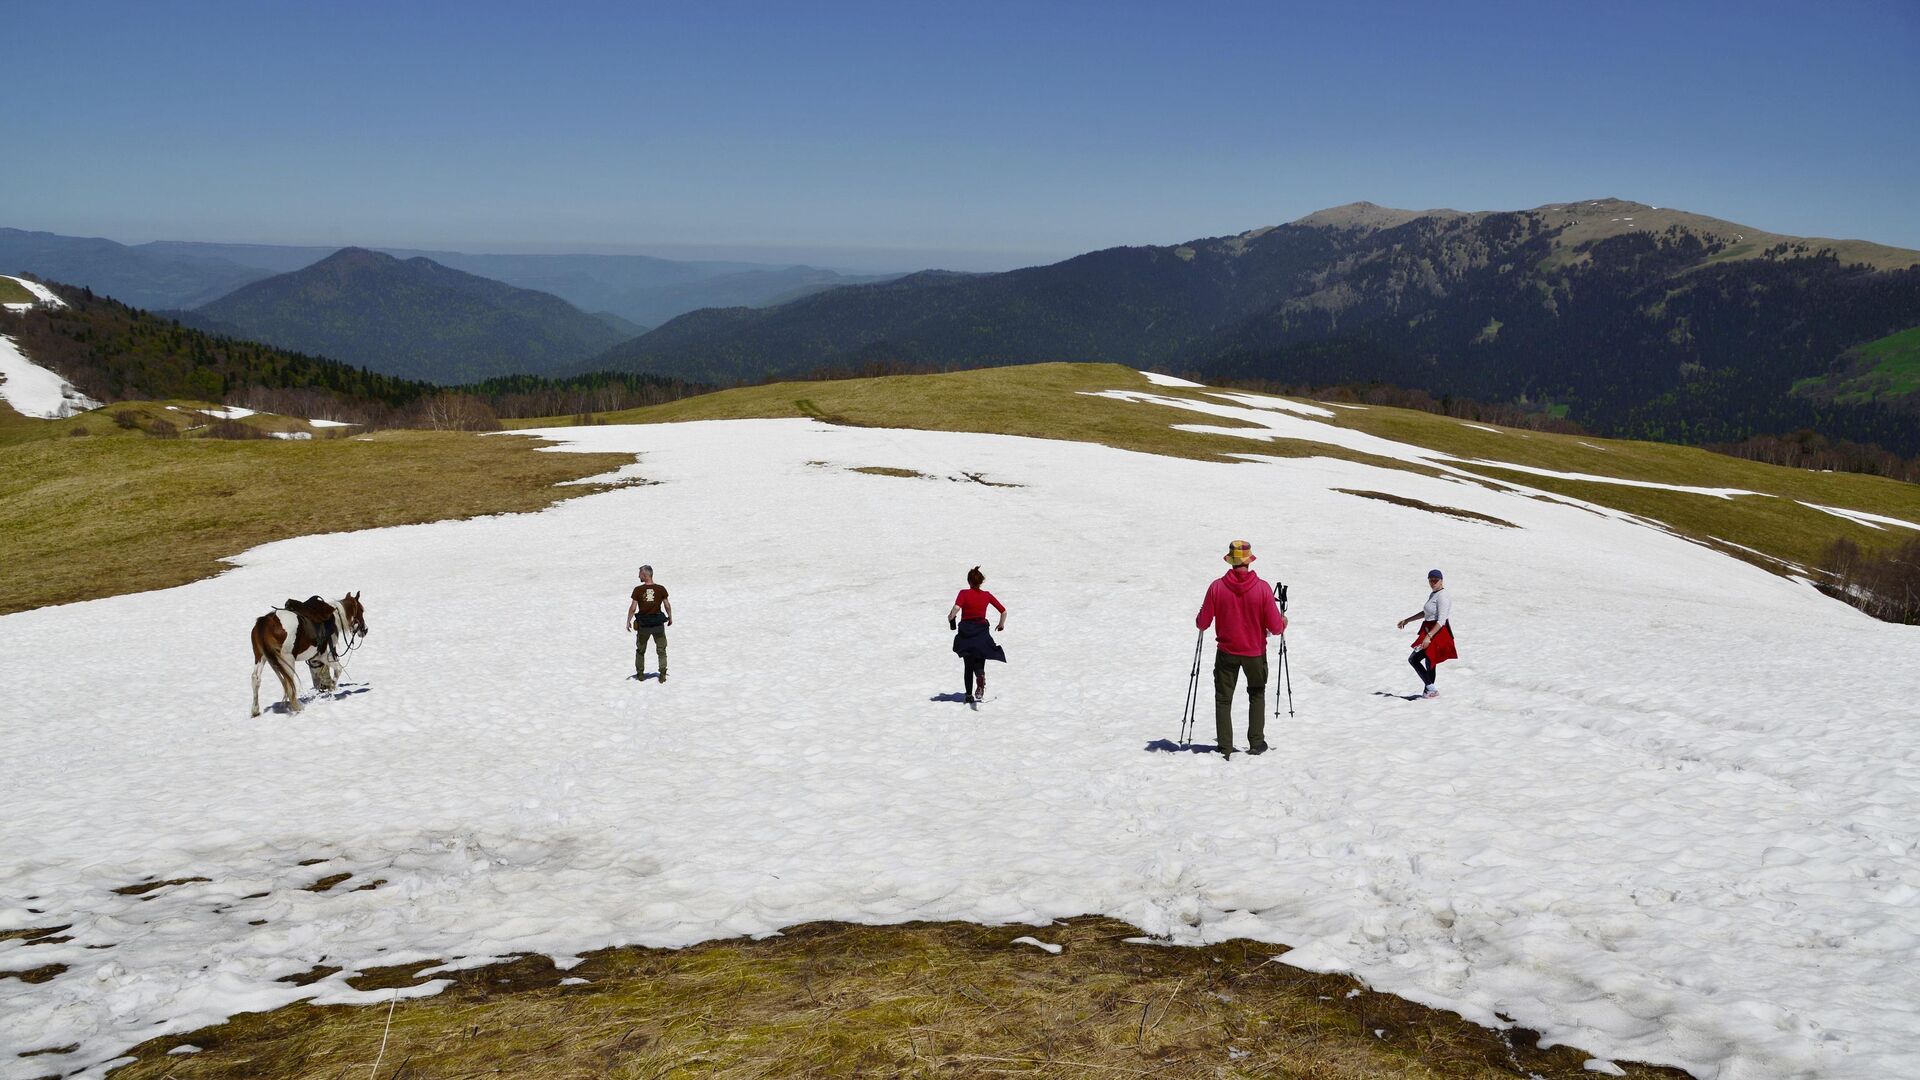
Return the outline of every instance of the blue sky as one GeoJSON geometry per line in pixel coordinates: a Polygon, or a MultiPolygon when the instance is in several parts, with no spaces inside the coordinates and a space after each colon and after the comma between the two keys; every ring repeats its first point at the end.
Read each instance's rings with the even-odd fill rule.
{"type": "Polygon", "coordinates": [[[1920,246],[1920,3],[1436,4],[632,4],[416,3],[57,4],[5,1],[7,106],[0,108],[0,225],[136,241],[160,239],[400,245],[485,250],[592,250],[792,259],[868,268],[1001,268],[1119,244],[1163,243],[1240,231],[1357,199],[1413,208],[1508,209],[1604,194],[1675,206],[1781,232],[1920,246]]]}

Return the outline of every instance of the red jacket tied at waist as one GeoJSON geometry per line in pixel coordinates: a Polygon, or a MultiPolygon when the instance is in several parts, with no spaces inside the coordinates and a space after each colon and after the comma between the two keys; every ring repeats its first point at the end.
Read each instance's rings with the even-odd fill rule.
{"type": "Polygon", "coordinates": [[[1202,631],[1214,625],[1219,651],[1238,656],[1261,656],[1266,652],[1266,635],[1284,633],[1288,625],[1287,619],[1279,610],[1270,586],[1251,570],[1235,568],[1211,583],[1196,619],[1196,627],[1202,631]]]}
{"type": "Polygon", "coordinates": [[[1418,650],[1419,643],[1431,633],[1431,639],[1424,651],[1430,663],[1436,664],[1458,657],[1450,623],[1441,624],[1436,631],[1434,621],[1422,622],[1421,630],[1414,640],[1413,645],[1418,650]]]}

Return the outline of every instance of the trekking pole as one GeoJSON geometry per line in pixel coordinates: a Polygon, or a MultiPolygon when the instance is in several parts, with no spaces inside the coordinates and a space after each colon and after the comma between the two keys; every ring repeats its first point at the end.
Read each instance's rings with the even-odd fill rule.
{"type": "MultiPolygon", "coordinates": [[[[1279,635],[1280,641],[1278,653],[1279,664],[1286,687],[1289,718],[1294,717],[1288,648],[1284,632],[1279,635]]],[[[1289,596],[1288,587],[1283,583],[1276,583],[1274,590],[1276,603],[1283,615],[1287,611],[1289,596]]],[[[1279,715],[1279,696],[1276,692],[1274,717],[1277,722],[1279,715]]]]}
{"type": "Polygon", "coordinates": [[[1197,689],[1200,670],[1201,654],[1205,630],[1200,630],[1197,635],[1194,658],[1183,711],[1180,736],[1183,747],[1190,745],[1192,728],[1196,719],[1197,709],[1197,689]]]}
{"type": "MultiPolygon", "coordinates": [[[[1288,648],[1284,633],[1280,637],[1279,656],[1281,669],[1286,687],[1289,718],[1295,717],[1292,696],[1288,648]]],[[[1275,720],[1279,715],[1279,700],[1276,694],[1275,720]]]]}

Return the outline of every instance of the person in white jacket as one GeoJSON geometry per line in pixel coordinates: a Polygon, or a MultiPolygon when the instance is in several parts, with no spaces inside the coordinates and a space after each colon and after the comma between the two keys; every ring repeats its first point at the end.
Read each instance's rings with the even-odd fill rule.
{"type": "Polygon", "coordinates": [[[1450,624],[1451,600],[1445,589],[1445,578],[1438,568],[1429,571],[1428,580],[1430,592],[1420,612],[1400,620],[1397,626],[1403,629],[1410,622],[1421,621],[1421,628],[1412,646],[1413,650],[1408,662],[1420,676],[1424,685],[1423,697],[1430,699],[1438,696],[1435,679],[1437,664],[1458,657],[1450,624]]]}

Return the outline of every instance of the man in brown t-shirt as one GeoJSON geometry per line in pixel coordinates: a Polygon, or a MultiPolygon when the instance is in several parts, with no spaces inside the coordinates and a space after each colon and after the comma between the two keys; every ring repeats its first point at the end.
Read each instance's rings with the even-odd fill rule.
{"type": "Polygon", "coordinates": [[[667,679],[667,640],[664,628],[672,624],[672,610],[665,587],[654,583],[652,566],[643,564],[638,571],[641,584],[633,589],[626,621],[627,629],[638,633],[636,647],[636,679],[644,679],[644,666],[647,643],[651,639],[655,644],[659,662],[661,683],[667,679]]]}

